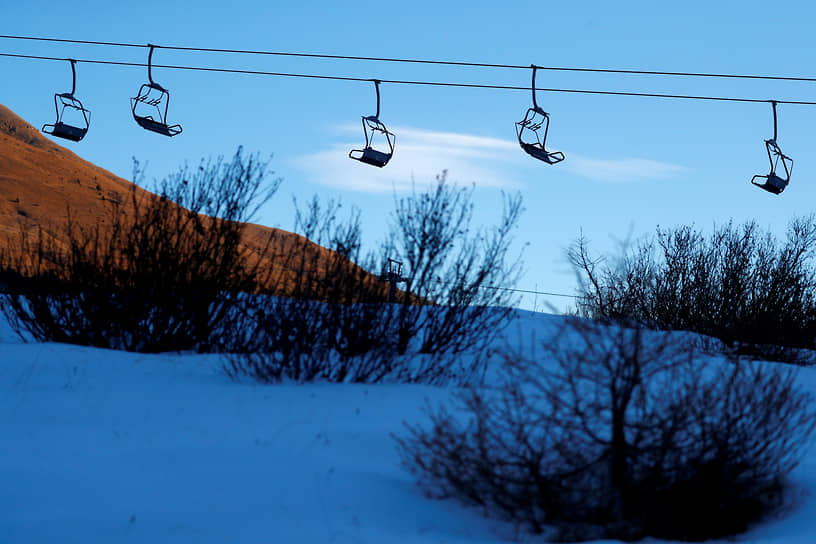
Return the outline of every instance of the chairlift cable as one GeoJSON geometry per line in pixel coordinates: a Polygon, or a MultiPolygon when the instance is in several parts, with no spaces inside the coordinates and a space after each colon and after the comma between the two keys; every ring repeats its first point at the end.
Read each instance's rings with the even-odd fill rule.
{"type": "Polygon", "coordinates": [[[505,291],[512,292],[541,295],[562,297],[571,298],[582,298],[582,296],[578,295],[563,294],[563,293],[546,292],[534,290],[512,288],[493,286],[482,286],[479,288],[484,289],[501,290],[505,291]]]}
{"type": "MultiPolygon", "coordinates": [[[[750,103],[770,103],[771,99],[694,95],[668,94],[639,92],[557,88],[545,88],[537,87],[536,90],[541,92],[640,97],[750,103]]],[[[344,81],[371,82],[372,78],[264,71],[193,66],[152,64],[153,67],[181,70],[270,76],[344,81]]],[[[520,86],[433,81],[380,79],[381,83],[391,84],[484,89],[530,91],[530,86],[520,86]]],[[[74,59],[79,63],[137,67],[148,67],[146,63],[89,59],[74,59]]],[[[0,53],[0,57],[5,57],[44,60],[65,61],[65,58],[45,56],[5,53],[0,53]]],[[[779,104],[816,106],[816,101],[788,100],[775,100],[779,104]]]]}
{"type": "MultiPolygon", "coordinates": [[[[514,288],[499,286],[481,285],[476,288],[481,289],[497,290],[513,292],[542,295],[563,297],[570,298],[583,298],[583,295],[577,295],[542,291],[527,289],[514,288]]],[[[435,279],[437,283],[448,285],[453,285],[453,282],[447,282],[440,279],[435,279]]]]}
{"type": "MultiPolygon", "coordinates": [[[[326,59],[439,65],[507,69],[529,69],[529,64],[522,65],[494,63],[390,57],[377,57],[313,53],[252,50],[181,46],[157,46],[164,49],[182,51],[226,53],[326,59]]],[[[816,82],[816,77],[783,76],[771,75],[694,72],[651,70],[549,66],[538,65],[538,69],[552,71],[660,76],[762,80],[802,82],[816,82]]],[[[144,44],[71,39],[8,35],[0,35],[0,38],[22,40],[136,48],[149,47],[144,44]]]]}

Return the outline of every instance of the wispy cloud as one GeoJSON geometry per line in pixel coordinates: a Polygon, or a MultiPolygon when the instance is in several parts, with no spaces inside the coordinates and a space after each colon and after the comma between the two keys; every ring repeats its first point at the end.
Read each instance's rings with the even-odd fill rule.
{"type": "Polygon", "coordinates": [[[410,191],[414,179],[418,185],[428,183],[444,170],[448,171],[450,179],[461,184],[475,183],[483,187],[515,187],[521,185],[510,177],[508,165],[517,159],[517,145],[514,141],[464,134],[399,127],[390,128],[396,135],[396,147],[394,157],[385,168],[380,169],[348,159],[348,151],[353,148],[360,149],[360,143],[350,139],[362,131],[358,125],[339,128],[344,141],[324,150],[297,158],[297,165],[308,174],[313,181],[346,189],[371,192],[410,191]]]}
{"type": "MultiPolygon", "coordinates": [[[[431,182],[444,170],[448,171],[449,179],[461,184],[474,183],[483,187],[517,188],[523,185],[520,181],[535,161],[523,154],[515,140],[485,137],[468,134],[435,131],[404,127],[389,127],[396,135],[396,147],[394,157],[385,168],[379,169],[348,158],[349,149],[360,149],[362,136],[360,125],[335,126],[340,141],[323,150],[298,157],[294,163],[314,182],[349,190],[368,192],[410,191],[414,181],[420,185],[431,182]]],[[[558,168],[573,174],[597,181],[616,183],[671,179],[688,172],[687,168],[680,165],[636,157],[609,159],[592,158],[567,151],[567,158],[558,168]]]]}
{"type": "Polygon", "coordinates": [[[563,164],[565,169],[575,174],[594,180],[614,183],[671,179],[688,172],[687,168],[680,165],[641,158],[599,159],[590,158],[570,153],[567,159],[563,164]]]}

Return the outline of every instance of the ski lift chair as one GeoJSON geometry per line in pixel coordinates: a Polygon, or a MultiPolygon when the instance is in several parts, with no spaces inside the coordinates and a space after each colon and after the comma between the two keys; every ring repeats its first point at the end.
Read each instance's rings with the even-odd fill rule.
{"type": "Polygon", "coordinates": [[[136,97],[131,98],[131,108],[134,119],[141,127],[149,131],[170,137],[177,135],[182,132],[182,128],[179,124],[169,125],[167,121],[170,93],[163,87],[152,80],[152,56],[155,45],[149,44],[148,71],[149,83],[142,84],[136,97]]]}
{"type": "Polygon", "coordinates": [[[766,140],[765,142],[768,155],[771,166],[771,171],[766,175],[755,175],[750,182],[758,187],[774,194],[779,194],[788,186],[792,169],[793,162],[791,158],[784,154],[774,140],[766,140]],[[777,168],[781,162],[784,172],[784,177],[777,174],[777,168]],[[766,179],[761,183],[757,182],[756,179],[766,179]]]}
{"type": "Polygon", "coordinates": [[[403,263],[389,257],[386,264],[383,268],[381,279],[388,281],[392,278],[396,278],[398,282],[399,281],[405,281],[402,277],[402,269],[403,263]]]}
{"type": "Polygon", "coordinates": [[[377,99],[377,107],[376,114],[372,116],[362,116],[362,123],[364,131],[365,141],[365,146],[361,149],[354,149],[349,152],[349,158],[374,166],[382,168],[389,162],[393,155],[394,149],[395,135],[389,131],[379,119],[380,105],[379,80],[374,80],[377,99]],[[373,148],[375,140],[384,140],[388,148],[388,152],[373,148]]]}
{"type": "Polygon", "coordinates": [[[91,114],[74,95],[76,86],[76,71],[75,67],[76,61],[72,59],[68,59],[71,65],[73,79],[71,92],[54,94],[54,98],[56,114],[56,120],[54,124],[44,124],[41,130],[46,134],[76,142],[84,138],[89,128],[91,114]],[[73,119],[80,122],[73,124],[73,119]]]}
{"type": "Polygon", "coordinates": [[[402,274],[403,262],[388,258],[386,263],[383,268],[383,272],[380,279],[387,282],[389,286],[388,295],[388,301],[393,303],[396,299],[397,287],[398,283],[407,283],[407,278],[403,277],[402,274]]]}
{"type": "Polygon", "coordinates": [[[549,151],[545,148],[549,125],[549,114],[537,105],[535,80],[537,67],[532,65],[533,72],[532,77],[532,93],[533,107],[528,109],[523,119],[515,124],[518,141],[522,149],[531,156],[548,164],[557,164],[565,159],[564,153],[559,151],[549,151]]]}
{"type": "Polygon", "coordinates": [[[774,120],[774,134],[773,138],[765,141],[766,148],[770,164],[770,172],[766,175],[756,175],[751,179],[751,183],[760,188],[774,194],[779,194],[788,186],[792,172],[793,160],[782,152],[776,141],[777,137],[777,122],[776,101],[771,101],[774,120]],[[784,177],[777,173],[777,168],[781,165],[784,172],[784,177]],[[760,183],[755,180],[764,179],[765,181],[760,183]]]}

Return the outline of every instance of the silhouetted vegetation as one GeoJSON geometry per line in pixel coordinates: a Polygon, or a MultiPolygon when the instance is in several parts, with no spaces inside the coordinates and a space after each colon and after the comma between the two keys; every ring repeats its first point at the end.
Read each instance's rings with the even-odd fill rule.
{"type": "Polygon", "coordinates": [[[272,291],[286,294],[282,296],[260,296],[247,299],[244,311],[245,322],[235,330],[241,330],[239,344],[226,350],[232,353],[227,369],[232,376],[248,375],[261,381],[277,381],[285,378],[300,381],[321,380],[375,382],[391,372],[388,353],[388,309],[383,304],[386,298],[386,285],[357,263],[368,264],[367,268],[374,268],[372,258],[361,259],[361,230],[358,211],[354,210],[346,221],[337,217],[340,207],[335,201],[323,204],[315,197],[304,209],[297,208],[296,230],[300,235],[292,237],[277,264],[288,273],[279,275],[272,291]],[[331,251],[314,251],[318,245],[331,251]]]}
{"type": "Polygon", "coordinates": [[[409,425],[407,436],[398,439],[403,462],[429,494],[439,497],[455,497],[501,517],[528,525],[534,532],[552,531],[551,536],[563,540],[614,538],[632,541],[646,536],[685,540],[703,540],[741,532],[780,505],[785,489],[785,478],[797,463],[816,422],[812,396],[795,385],[795,369],[696,357],[680,333],[665,333],[612,326],[572,318],[551,343],[541,345],[546,357],[518,349],[507,353],[503,377],[495,387],[466,391],[453,411],[441,407],[431,411],[431,426],[409,425]]]}
{"type": "Polygon", "coordinates": [[[816,220],[812,216],[792,220],[785,240],[780,242],[751,222],[738,226],[731,223],[717,229],[709,237],[689,226],[657,230],[656,236],[628,249],[617,259],[599,259],[590,255],[586,240],[580,239],[570,251],[571,259],[581,273],[583,296],[579,306],[580,314],[593,318],[610,319],[667,330],[689,330],[718,338],[738,353],[785,360],[797,359],[797,348],[816,349],[816,271],[813,266],[813,257],[816,246],[816,220]]]}
{"type": "MultiPolygon", "coordinates": [[[[13,328],[20,334],[28,333],[35,339],[145,352],[188,350],[208,351],[221,342],[214,334],[225,331],[224,325],[243,293],[256,291],[261,279],[257,255],[251,256],[240,244],[245,221],[251,219],[258,206],[278,187],[276,182],[264,188],[267,163],[254,156],[244,157],[240,148],[231,161],[202,162],[196,169],[186,167],[158,184],[155,195],[133,188],[127,206],[112,202],[109,215],[92,226],[78,224],[69,217],[63,232],[22,230],[0,257],[0,269],[8,284],[1,305],[13,328]]],[[[141,178],[137,164],[135,179],[141,178]]]]}
{"type": "Polygon", "coordinates": [[[303,233],[302,245],[311,241],[334,251],[327,259],[296,248],[287,254],[286,267],[294,271],[286,297],[256,297],[251,303],[245,345],[251,347],[232,357],[227,371],[234,376],[246,374],[266,382],[285,378],[297,380],[375,381],[388,377],[405,381],[467,381],[478,377],[484,349],[509,321],[514,299],[510,292],[491,287],[513,285],[519,273],[519,260],[510,261],[507,254],[521,209],[521,197],[505,198],[505,207],[499,225],[490,230],[471,231],[472,204],[470,191],[449,186],[443,174],[429,190],[398,199],[390,234],[381,251],[379,268],[374,255],[361,256],[361,230],[356,210],[347,221],[338,220],[336,203],[323,206],[315,199],[298,216],[298,232],[303,233]],[[392,291],[386,281],[373,279],[364,269],[384,268],[389,258],[402,262],[403,268],[398,290],[392,291]],[[451,357],[469,350],[469,357],[451,357]],[[421,353],[422,357],[406,357],[410,353],[421,353]]]}
{"type": "Polygon", "coordinates": [[[8,287],[1,304],[15,330],[36,339],[146,352],[190,350],[230,352],[226,369],[233,377],[246,375],[261,381],[293,380],[376,381],[386,378],[430,382],[475,379],[484,360],[484,349],[507,323],[514,298],[509,291],[493,287],[512,287],[521,265],[507,256],[521,209],[521,197],[506,197],[500,223],[492,229],[473,229],[471,191],[450,186],[442,175],[430,189],[397,199],[391,231],[377,254],[363,255],[359,211],[340,219],[340,205],[313,199],[297,211],[296,234],[273,230],[266,241],[244,240],[244,224],[277,186],[262,194],[267,164],[239,151],[229,163],[221,160],[181,171],[160,183],[152,195],[134,187],[127,202],[110,201],[109,215],[90,227],[68,220],[63,232],[23,230],[0,258],[0,272],[8,287]],[[399,287],[374,274],[389,258],[404,262],[399,287]],[[468,357],[452,357],[470,350],[468,357]]]}
{"type": "Polygon", "coordinates": [[[433,189],[398,199],[386,249],[387,255],[403,263],[405,290],[400,295],[394,318],[397,328],[397,351],[404,354],[414,338],[418,338],[418,352],[454,355],[463,351],[488,345],[499,331],[498,324],[507,321],[517,297],[510,290],[494,288],[515,285],[520,271],[520,260],[510,260],[508,254],[513,233],[522,210],[520,194],[513,197],[504,196],[502,215],[497,225],[490,230],[475,230],[471,226],[473,207],[471,190],[450,186],[442,173],[433,189]],[[431,302],[438,310],[430,313],[415,303],[416,299],[431,302]]]}

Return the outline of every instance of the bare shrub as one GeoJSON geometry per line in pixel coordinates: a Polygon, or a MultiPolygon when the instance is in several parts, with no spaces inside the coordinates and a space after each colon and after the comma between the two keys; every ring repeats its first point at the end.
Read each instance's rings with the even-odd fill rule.
{"type": "MultiPolygon", "coordinates": [[[[0,268],[11,280],[2,301],[3,310],[18,333],[28,332],[36,339],[145,352],[197,349],[206,352],[222,342],[213,334],[226,332],[224,324],[243,293],[257,290],[261,271],[258,266],[263,255],[250,255],[241,243],[244,223],[252,218],[258,206],[273,194],[278,182],[264,189],[267,164],[256,156],[245,157],[240,148],[231,161],[202,162],[197,168],[183,168],[157,185],[155,194],[139,191],[134,183],[127,206],[112,203],[108,217],[89,227],[68,219],[64,232],[48,233],[41,229],[36,236],[24,229],[0,259],[0,268]]],[[[137,163],[135,180],[141,179],[137,163]]]]}
{"type": "Polygon", "coordinates": [[[359,212],[353,209],[348,219],[339,219],[340,205],[333,201],[323,204],[315,197],[303,208],[296,207],[296,231],[299,235],[290,245],[278,263],[287,273],[280,276],[273,290],[287,295],[254,297],[248,304],[247,339],[231,358],[226,369],[231,376],[247,375],[264,382],[286,379],[301,381],[323,380],[375,382],[391,372],[388,309],[385,304],[387,290],[385,284],[365,269],[374,267],[372,257],[361,257],[361,232],[359,212]]]}
{"type": "Polygon", "coordinates": [[[521,195],[503,196],[502,215],[497,225],[489,229],[474,229],[471,225],[473,207],[471,190],[448,185],[444,171],[429,190],[397,199],[389,239],[383,253],[403,263],[405,288],[400,296],[392,318],[396,325],[396,345],[398,353],[405,353],[415,344],[416,351],[441,356],[453,355],[469,350],[478,350],[490,344],[513,314],[512,306],[518,298],[512,291],[521,271],[521,259],[509,257],[511,243],[522,209],[521,195]],[[426,303],[435,307],[434,311],[426,311],[426,303]]]}
{"type": "Polygon", "coordinates": [[[315,199],[298,212],[296,230],[302,236],[283,261],[292,272],[286,297],[257,298],[258,304],[251,309],[251,347],[231,359],[226,370],[233,376],[246,374],[263,381],[293,380],[376,381],[388,377],[402,381],[443,382],[475,380],[483,363],[478,354],[500,333],[512,314],[513,292],[495,287],[512,287],[519,273],[520,261],[510,262],[507,255],[521,209],[521,197],[505,198],[502,219],[496,228],[471,231],[472,204],[470,191],[449,186],[442,174],[430,190],[397,200],[391,232],[381,251],[382,262],[389,258],[403,261],[405,274],[403,289],[392,293],[387,283],[366,271],[379,268],[373,255],[363,256],[359,215],[355,210],[347,220],[338,220],[338,206],[331,202],[323,206],[315,199]],[[333,251],[326,255],[308,249],[317,244],[333,251]],[[477,357],[452,357],[469,350],[477,357]]]}
{"type": "Polygon", "coordinates": [[[795,467],[816,421],[811,395],[796,386],[794,369],[695,357],[679,335],[626,328],[573,319],[551,344],[542,345],[546,358],[509,351],[503,377],[495,388],[471,389],[462,394],[454,411],[442,407],[430,411],[431,426],[408,425],[408,435],[397,439],[404,465],[418,476],[421,486],[432,495],[457,498],[485,508],[488,512],[529,525],[534,532],[552,530],[561,541],[601,538],[639,539],[646,536],[686,540],[701,540],[737,533],[779,506],[788,473],[795,467]]]}
{"type": "Polygon", "coordinates": [[[816,220],[811,216],[792,220],[784,242],[779,242],[752,222],[737,227],[731,223],[717,229],[709,238],[689,226],[657,230],[655,238],[646,240],[628,250],[616,260],[595,258],[590,255],[586,240],[580,239],[571,247],[570,258],[580,272],[583,294],[579,308],[581,314],[591,317],[636,322],[666,330],[689,330],[716,337],[739,353],[788,360],[799,349],[816,348],[816,277],[813,266],[813,253],[816,246],[816,220]]]}

